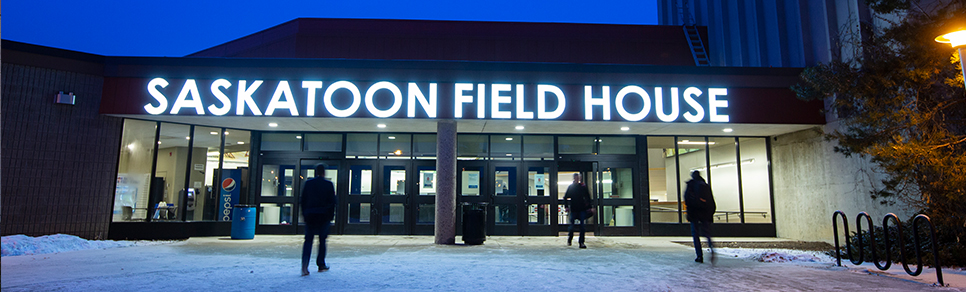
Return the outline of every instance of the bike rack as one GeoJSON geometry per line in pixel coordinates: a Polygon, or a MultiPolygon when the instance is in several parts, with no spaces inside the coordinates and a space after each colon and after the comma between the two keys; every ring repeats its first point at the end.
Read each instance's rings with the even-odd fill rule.
{"type": "MultiPolygon", "coordinates": [[[[929,217],[923,214],[916,215],[912,223],[915,247],[914,251],[917,259],[915,271],[911,270],[906,262],[904,238],[902,230],[902,221],[893,213],[886,214],[882,220],[885,258],[885,265],[880,264],[876,250],[873,221],[870,215],[864,211],[856,215],[856,229],[860,234],[862,230],[862,218],[866,218],[870,240],[871,260],[879,270],[888,270],[892,263],[891,253],[890,232],[888,231],[889,221],[895,222],[898,239],[901,262],[906,273],[912,276],[919,276],[923,270],[922,247],[919,232],[919,222],[923,221],[929,228],[931,245],[937,276],[937,280],[940,286],[945,286],[942,274],[935,229],[929,217]]],[[[864,263],[864,250],[865,244],[861,236],[857,237],[858,258],[854,260],[851,241],[849,235],[849,227],[846,214],[840,210],[833,212],[832,218],[836,259],[837,266],[842,266],[837,218],[841,217],[843,222],[843,228],[846,234],[845,245],[848,258],[853,264],[858,265],[864,263]]]]}

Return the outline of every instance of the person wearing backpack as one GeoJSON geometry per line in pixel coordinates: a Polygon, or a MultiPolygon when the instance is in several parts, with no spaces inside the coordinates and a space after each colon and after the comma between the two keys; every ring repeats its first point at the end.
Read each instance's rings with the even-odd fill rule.
{"type": "Polygon", "coordinates": [[[574,181],[567,189],[564,197],[569,215],[568,237],[567,244],[568,246],[572,245],[572,241],[574,234],[574,230],[577,220],[580,228],[579,235],[579,248],[583,249],[587,248],[585,244],[585,223],[588,218],[594,215],[594,210],[592,204],[592,199],[586,185],[582,182],[580,173],[575,173],[573,177],[574,181]]]}
{"type": "Polygon", "coordinates": [[[712,192],[710,187],[701,176],[700,171],[693,171],[691,174],[692,179],[688,181],[684,196],[687,209],[687,218],[691,225],[691,230],[695,251],[697,256],[694,262],[703,263],[703,255],[700,241],[700,237],[703,236],[707,239],[708,245],[711,250],[712,264],[715,260],[715,256],[711,236],[711,226],[716,208],[712,192]]]}

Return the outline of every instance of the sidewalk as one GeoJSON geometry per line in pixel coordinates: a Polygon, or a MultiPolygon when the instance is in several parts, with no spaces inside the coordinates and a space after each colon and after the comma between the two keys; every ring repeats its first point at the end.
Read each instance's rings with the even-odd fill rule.
{"type": "MultiPolygon", "coordinates": [[[[330,236],[328,263],[333,270],[304,277],[298,276],[302,236],[274,236],[258,235],[255,240],[234,240],[211,237],[159,245],[67,252],[55,254],[6,257],[2,258],[2,291],[73,290],[135,291],[178,291],[214,289],[228,291],[304,291],[309,290],[374,291],[561,291],[572,290],[597,291],[966,291],[958,288],[944,288],[817,263],[810,264],[764,263],[743,259],[720,257],[716,265],[693,263],[694,249],[670,242],[690,239],[683,237],[591,237],[587,240],[588,249],[567,248],[564,237],[491,237],[481,246],[441,246],[432,244],[432,236],[330,236]]],[[[948,283],[953,273],[946,273],[948,283]]]]}

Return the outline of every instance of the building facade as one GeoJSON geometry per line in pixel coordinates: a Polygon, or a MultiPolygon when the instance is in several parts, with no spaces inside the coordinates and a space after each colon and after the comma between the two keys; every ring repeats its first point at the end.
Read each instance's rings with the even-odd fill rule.
{"type": "Polygon", "coordinates": [[[455,177],[457,216],[463,208],[485,208],[488,235],[554,236],[567,227],[563,195],[574,173],[582,174],[591,190],[598,213],[590,224],[597,235],[681,235],[689,233],[682,196],[690,171],[698,171],[709,180],[717,200],[716,229],[723,236],[782,236],[781,218],[803,218],[782,191],[796,184],[774,166],[830,160],[824,151],[776,153],[788,135],[816,140],[806,132],[825,124],[821,103],[798,101],[788,87],[795,83],[800,69],[703,66],[693,39],[709,39],[705,27],[617,25],[328,19],[299,19],[181,58],[112,57],[92,55],[7,41],[3,42],[3,234],[70,233],[92,238],[179,238],[228,234],[234,204],[256,205],[259,234],[300,234],[298,199],[302,181],[316,175],[311,166],[324,162],[340,200],[333,231],[339,234],[433,234],[437,222],[454,220],[458,229],[460,217],[436,219],[437,189],[443,177],[455,177]],[[438,156],[455,152],[456,171],[437,169],[438,156]],[[439,136],[436,130],[454,123],[457,139],[439,136]]]}

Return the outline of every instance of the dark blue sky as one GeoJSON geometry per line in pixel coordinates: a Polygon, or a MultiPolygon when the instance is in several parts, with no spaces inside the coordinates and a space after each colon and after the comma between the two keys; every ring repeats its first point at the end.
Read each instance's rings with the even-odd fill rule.
{"type": "Polygon", "coordinates": [[[3,2],[2,38],[28,43],[112,56],[182,56],[250,34],[300,17],[411,19],[590,23],[635,24],[657,24],[656,0],[632,1],[602,0],[582,1],[563,0],[469,1],[438,0],[430,1],[267,1],[240,0],[236,1],[173,0],[157,1],[111,1],[14,0],[3,2]],[[453,4],[462,2],[471,4],[453,4]]]}

